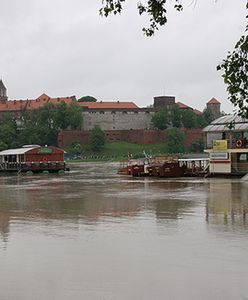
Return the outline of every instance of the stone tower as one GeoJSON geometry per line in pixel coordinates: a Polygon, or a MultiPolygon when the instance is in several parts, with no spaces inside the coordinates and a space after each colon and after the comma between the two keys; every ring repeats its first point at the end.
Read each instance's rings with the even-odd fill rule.
{"type": "Polygon", "coordinates": [[[2,79],[0,79],[0,102],[6,102],[8,99],[7,94],[7,90],[2,81],[2,79]]]}
{"type": "Polygon", "coordinates": [[[207,108],[210,109],[215,119],[219,118],[221,113],[220,110],[220,106],[221,104],[217,99],[213,98],[211,100],[207,102],[207,108]]]}
{"type": "Polygon", "coordinates": [[[175,106],[175,97],[173,96],[156,96],[158,97],[154,97],[154,108],[157,109],[165,108],[167,109],[171,109],[174,104],[175,106]]]}

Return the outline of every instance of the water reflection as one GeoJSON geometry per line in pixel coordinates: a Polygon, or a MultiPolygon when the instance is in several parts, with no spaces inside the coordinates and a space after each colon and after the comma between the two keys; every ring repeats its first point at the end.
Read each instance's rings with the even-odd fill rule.
{"type": "Polygon", "coordinates": [[[82,164],[74,166],[72,172],[66,175],[4,176],[0,177],[0,242],[4,246],[0,246],[0,298],[24,300],[29,299],[121,299],[166,299],[196,299],[243,299],[247,292],[247,247],[248,249],[246,215],[248,204],[248,184],[236,179],[215,179],[193,178],[169,179],[130,178],[116,174],[118,164],[82,164]]]}
{"type": "MultiPolygon", "coordinates": [[[[228,180],[220,179],[218,180],[212,180],[210,186],[209,195],[208,200],[206,204],[206,219],[208,223],[216,225],[225,225],[234,228],[236,227],[247,229],[247,221],[246,221],[248,209],[248,182],[241,182],[239,179],[235,180],[228,180]]],[[[215,226],[216,229],[223,229],[223,226],[215,226]]]]}
{"type": "Polygon", "coordinates": [[[208,224],[233,224],[246,225],[246,217],[248,202],[247,183],[243,183],[238,180],[217,179],[175,179],[171,180],[165,179],[151,180],[150,178],[132,179],[116,174],[116,165],[104,165],[92,164],[87,167],[87,173],[79,166],[75,167],[73,172],[69,175],[59,176],[52,175],[48,176],[10,176],[0,177],[0,233],[6,240],[9,233],[10,221],[15,222],[20,219],[32,222],[36,220],[60,220],[77,224],[81,222],[95,224],[106,219],[131,218],[139,218],[145,213],[152,213],[159,222],[171,220],[177,220],[198,213],[198,210],[205,206],[205,217],[208,224]]]}

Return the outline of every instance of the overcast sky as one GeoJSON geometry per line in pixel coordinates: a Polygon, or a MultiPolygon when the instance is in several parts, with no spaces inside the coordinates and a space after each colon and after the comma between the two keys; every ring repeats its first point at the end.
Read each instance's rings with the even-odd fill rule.
{"type": "Polygon", "coordinates": [[[78,98],[85,95],[91,95],[102,101],[134,101],[138,106],[143,107],[153,103],[153,97],[161,95],[174,95],[176,100],[198,109],[203,110],[207,101],[214,96],[222,103],[222,111],[231,112],[232,108],[227,99],[226,89],[220,73],[215,68],[233,47],[244,31],[245,23],[245,0],[200,0],[194,5],[192,0],[184,0],[185,8],[181,14],[173,10],[171,1],[169,1],[168,24],[151,38],[145,37],[140,29],[147,24],[147,18],[139,16],[136,8],[137,0],[126,0],[122,16],[111,16],[107,19],[99,16],[100,0],[0,0],[0,76],[8,90],[9,99],[34,99],[44,92],[52,97],[67,96],[74,95],[78,98]]]}

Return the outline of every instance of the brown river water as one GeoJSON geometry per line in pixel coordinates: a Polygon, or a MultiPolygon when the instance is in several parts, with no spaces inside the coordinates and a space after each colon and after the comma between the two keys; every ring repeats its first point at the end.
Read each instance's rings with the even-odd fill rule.
{"type": "Polygon", "coordinates": [[[132,178],[117,174],[118,163],[83,163],[73,165],[70,173],[62,175],[0,175],[0,300],[51,300],[78,299],[105,300],[199,299],[248,299],[248,182],[237,179],[215,179],[193,178],[167,179],[132,178]]]}

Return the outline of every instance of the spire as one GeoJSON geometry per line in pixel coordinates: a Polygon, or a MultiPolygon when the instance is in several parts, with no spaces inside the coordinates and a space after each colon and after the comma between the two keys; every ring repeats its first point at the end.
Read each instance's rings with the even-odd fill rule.
{"type": "Polygon", "coordinates": [[[7,90],[3,83],[2,79],[0,79],[0,101],[3,102],[4,102],[8,100],[7,94],[7,90]]]}
{"type": "Polygon", "coordinates": [[[3,83],[2,79],[0,79],[0,89],[5,89],[6,91],[6,88],[3,83]]]}

